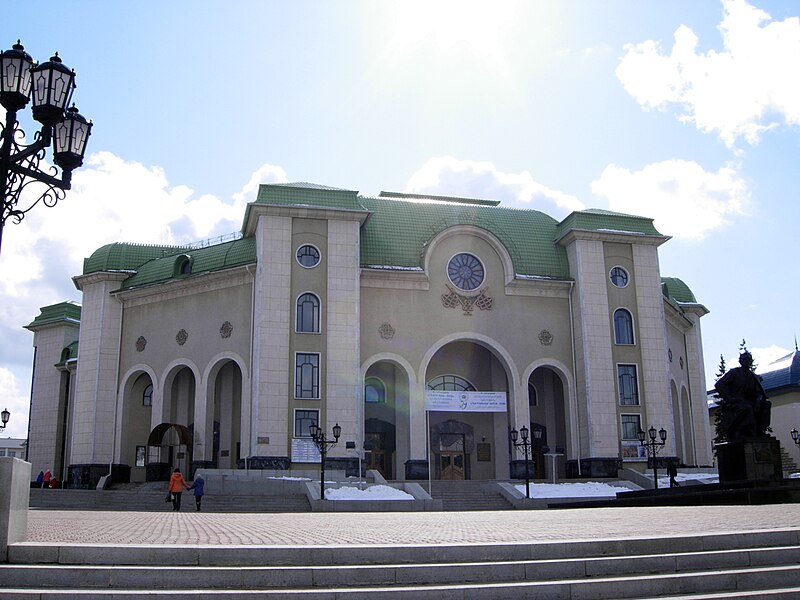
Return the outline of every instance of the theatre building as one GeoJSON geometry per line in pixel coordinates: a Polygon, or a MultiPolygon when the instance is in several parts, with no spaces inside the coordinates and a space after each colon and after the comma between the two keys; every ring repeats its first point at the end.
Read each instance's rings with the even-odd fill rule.
{"type": "Polygon", "coordinates": [[[684,465],[711,465],[711,440],[706,402],[700,319],[707,311],[679,279],[660,276],[658,248],[670,238],[658,233],[650,219],[598,210],[575,211],[560,222],[539,211],[504,208],[497,201],[384,192],[375,197],[309,184],[262,185],[256,201],[247,206],[240,235],[215,244],[180,247],[114,243],[95,250],[74,280],[83,302],[47,306],[27,327],[34,335],[35,356],[29,442],[33,474],[46,467],[75,487],[91,487],[110,469],[116,481],[164,480],[172,468],[318,470],[319,456],[308,434],[315,422],[329,435],[335,423],[343,430],[325,465],[355,475],[360,468],[380,470],[387,479],[505,479],[522,474],[522,455],[509,442],[511,429],[530,431],[535,476],[550,476],[551,462],[542,456],[548,448],[560,477],[613,477],[623,464],[643,469],[647,460],[636,434],[653,426],[669,433],[661,456],[674,456],[684,465]]]}

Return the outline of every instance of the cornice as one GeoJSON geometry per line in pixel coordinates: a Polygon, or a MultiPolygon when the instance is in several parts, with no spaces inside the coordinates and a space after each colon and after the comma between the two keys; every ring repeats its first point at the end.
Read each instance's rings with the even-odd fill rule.
{"type": "Polygon", "coordinates": [[[243,236],[251,236],[255,234],[258,220],[260,216],[272,216],[347,221],[357,221],[363,225],[371,213],[365,210],[342,209],[329,207],[266,204],[257,202],[247,204],[242,230],[243,236]]]}
{"type": "Polygon", "coordinates": [[[134,271],[101,271],[82,275],[77,275],[72,278],[75,286],[79,291],[83,291],[84,286],[90,285],[103,282],[122,282],[134,274],[134,271]]]}
{"type": "Polygon", "coordinates": [[[578,240],[584,240],[623,243],[633,243],[652,246],[659,246],[671,239],[670,236],[657,236],[635,232],[629,232],[613,230],[602,230],[570,229],[561,237],[554,241],[562,246],[566,246],[578,240]]]}
{"type": "Polygon", "coordinates": [[[248,271],[248,265],[223,270],[205,273],[179,279],[173,279],[136,288],[111,292],[127,307],[131,307],[149,304],[217,290],[250,284],[254,278],[248,271]]]}

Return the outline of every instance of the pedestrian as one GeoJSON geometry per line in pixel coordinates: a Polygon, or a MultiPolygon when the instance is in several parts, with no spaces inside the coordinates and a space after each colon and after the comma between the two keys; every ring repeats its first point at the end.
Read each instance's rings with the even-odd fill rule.
{"type": "Polygon", "coordinates": [[[202,498],[204,494],[204,480],[201,475],[198,474],[195,478],[193,482],[188,488],[188,490],[194,490],[194,493],[196,505],[196,509],[199,513],[201,510],[201,506],[202,498]]]}
{"type": "Polygon", "coordinates": [[[179,512],[181,505],[181,497],[183,489],[189,489],[181,473],[179,468],[175,468],[171,476],[169,487],[169,491],[172,495],[173,509],[174,512],[179,512]]]}
{"type": "Polygon", "coordinates": [[[36,479],[36,483],[38,488],[42,488],[43,487],[44,473],[43,471],[40,471],[36,479]]]}
{"type": "Polygon", "coordinates": [[[674,462],[670,462],[667,467],[667,471],[669,476],[669,484],[670,488],[679,487],[679,484],[676,479],[678,473],[677,468],[674,462]]]}
{"type": "Polygon", "coordinates": [[[50,483],[52,476],[50,469],[46,469],[43,475],[43,486],[44,488],[48,488],[50,487],[50,483]]]}

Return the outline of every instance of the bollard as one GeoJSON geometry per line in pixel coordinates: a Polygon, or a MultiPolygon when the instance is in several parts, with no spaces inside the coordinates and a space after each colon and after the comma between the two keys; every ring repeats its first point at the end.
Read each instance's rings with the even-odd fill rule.
{"type": "Polygon", "coordinates": [[[15,542],[25,541],[27,533],[27,523],[31,476],[31,464],[20,459],[9,457],[0,457],[0,564],[8,561],[8,545],[15,542]]]}

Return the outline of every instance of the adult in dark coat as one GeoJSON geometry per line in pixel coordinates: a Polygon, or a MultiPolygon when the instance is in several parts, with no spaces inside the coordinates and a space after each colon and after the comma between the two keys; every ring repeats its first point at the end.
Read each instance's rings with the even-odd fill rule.
{"type": "Polygon", "coordinates": [[[771,412],[771,404],[767,399],[759,377],[752,370],[753,359],[751,354],[745,350],[739,357],[740,367],[731,369],[717,381],[715,388],[721,399],[720,407],[721,413],[720,426],[727,441],[734,441],[749,437],[768,435],[766,431],[770,424],[771,412]]]}

